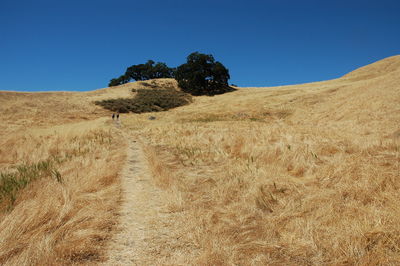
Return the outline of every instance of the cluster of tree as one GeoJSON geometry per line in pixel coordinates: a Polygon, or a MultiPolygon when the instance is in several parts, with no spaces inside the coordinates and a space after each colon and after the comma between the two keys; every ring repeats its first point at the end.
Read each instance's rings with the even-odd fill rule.
{"type": "Polygon", "coordinates": [[[117,78],[112,79],[109,84],[110,87],[120,85],[127,83],[132,80],[140,81],[158,78],[174,78],[174,69],[169,67],[164,63],[160,62],[156,63],[152,60],[148,60],[148,62],[144,64],[133,65],[127,68],[125,74],[117,78]]]}
{"type": "Polygon", "coordinates": [[[178,67],[175,74],[175,78],[178,82],[179,87],[184,91],[194,95],[212,95],[219,94],[233,90],[228,85],[228,80],[230,79],[229,70],[221,63],[215,60],[213,56],[194,52],[187,57],[187,62],[178,67]]]}
{"type": "Polygon", "coordinates": [[[213,56],[194,52],[187,57],[187,62],[176,68],[170,68],[164,63],[159,62],[157,63],[151,60],[144,64],[135,65],[128,67],[124,75],[110,81],[109,86],[115,86],[127,83],[131,80],[141,81],[158,78],[175,78],[183,91],[195,95],[213,95],[222,93],[233,90],[233,89],[228,86],[228,80],[230,79],[229,70],[221,63],[215,60],[213,56]]]}
{"type": "Polygon", "coordinates": [[[174,75],[174,70],[173,68],[169,68],[165,63],[160,62],[156,63],[151,60],[147,60],[149,61],[145,64],[134,65],[132,66],[127,68],[125,75],[128,77],[137,81],[144,80],[146,80],[158,78],[172,78],[174,75]]]}
{"type": "Polygon", "coordinates": [[[130,78],[125,75],[121,75],[120,77],[111,79],[108,85],[109,87],[116,86],[128,83],[130,80],[130,78]]]}

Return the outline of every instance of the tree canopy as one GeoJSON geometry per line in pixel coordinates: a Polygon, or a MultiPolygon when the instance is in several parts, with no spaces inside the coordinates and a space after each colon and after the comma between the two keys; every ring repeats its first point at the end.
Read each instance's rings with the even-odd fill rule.
{"type": "Polygon", "coordinates": [[[148,60],[147,63],[143,64],[133,65],[127,68],[125,75],[137,81],[147,80],[157,78],[172,78],[174,75],[174,71],[173,69],[168,67],[165,63],[160,62],[156,63],[152,60],[148,60]]]}
{"type": "Polygon", "coordinates": [[[230,79],[229,70],[221,63],[215,60],[213,56],[199,53],[200,52],[194,52],[187,57],[187,62],[178,67],[175,74],[175,78],[182,90],[193,95],[211,95],[220,94],[228,91],[232,89],[228,85],[228,80],[230,79]]]}
{"type": "Polygon", "coordinates": [[[109,86],[115,86],[127,83],[131,80],[141,81],[159,78],[175,78],[178,82],[179,87],[185,92],[195,95],[214,95],[223,93],[234,90],[233,88],[229,87],[228,82],[230,78],[229,70],[221,63],[215,60],[211,54],[203,54],[198,52],[194,52],[187,56],[187,62],[176,68],[170,68],[164,63],[160,62],[156,63],[152,60],[148,60],[145,64],[141,64],[133,65],[127,68],[125,74],[111,80],[109,86]]]}
{"type": "Polygon", "coordinates": [[[158,78],[174,78],[174,69],[169,67],[164,63],[160,62],[156,63],[152,60],[148,60],[146,64],[141,64],[133,65],[127,68],[125,74],[117,78],[111,79],[108,86],[115,86],[127,83],[128,82],[133,79],[133,80],[140,81],[158,78]]]}
{"type": "Polygon", "coordinates": [[[121,75],[121,76],[117,78],[111,79],[108,85],[110,87],[124,84],[129,82],[130,80],[130,78],[129,77],[125,75],[121,75]]]}

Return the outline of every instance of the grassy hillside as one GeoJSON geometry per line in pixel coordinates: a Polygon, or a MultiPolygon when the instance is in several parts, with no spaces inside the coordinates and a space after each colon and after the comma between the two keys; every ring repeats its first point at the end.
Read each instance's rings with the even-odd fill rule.
{"type": "Polygon", "coordinates": [[[118,174],[124,160],[125,145],[120,133],[103,117],[106,112],[90,103],[90,97],[102,97],[103,91],[92,93],[26,93],[0,92],[0,118],[2,122],[0,129],[0,191],[0,265],[55,265],[77,263],[99,260],[104,249],[105,241],[110,235],[110,229],[114,223],[119,199],[119,185],[118,174]]]}
{"type": "MultiPolygon", "coordinates": [[[[61,264],[98,262],[102,260],[118,211],[120,184],[118,174],[124,163],[126,137],[133,135],[142,139],[155,184],[166,191],[165,202],[175,218],[173,236],[163,234],[164,228],[146,238],[148,248],[142,261],[165,264],[227,265],[274,264],[296,265],[313,264],[400,264],[400,209],[397,202],[399,198],[400,78],[400,56],[394,56],[357,70],[335,80],[298,85],[264,88],[240,88],[236,91],[212,97],[194,97],[193,103],[165,112],[125,115],[121,118],[122,128],[115,127],[109,117],[111,113],[95,105],[94,101],[132,96],[132,89],[151,87],[139,82],[83,93],[30,93],[0,92],[0,118],[3,122],[0,128],[0,171],[7,174],[15,173],[20,165],[30,165],[51,159],[64,182],[59,182],[50,174],[45,174],[17,192],[12,208],[0,202],[0,264],[61,264]]],[[[171,79],[152,81],[162,86],[177,87],[171,79]]]]}
{"type": "Polygon", "coordinates": [[[399,178],[400,94],[400,55],[379,62],[356,71],[336,80],[299,85],[268,88],[240,88],[235,92],[213,97],[196,97],[193,104],[164,113],[156,113],[157,121],[147,121],[147,115],[130,116],[127,124],[148,142],[147,150],[156,183],[171,193],[166,200],[172,212],[176,212],[176,226],[179,233],[179,244],[166,247],[162,243],[175,242],[156,235],[149,242],[150,247],[148,256],[165,263],[213,265],[228,264],[302,264],[360,264],[367,265],[400,263],[400,210],[398,205],[400,182],[399,178]],[[171,256],[167,261],[156,252],[163,252],[171,256]]]}
{"type": "MultiPolygon", "coordinates": [[[[0,265],[51,265],[98,262],[103,260],[107,242],[117,221],[117,217],[120,200],[120,183],[119,174],[125,162],[126,152],[126,135],[111,120],[111,113],[93,103],[99,100],[134,96],[132,89],[146,88],[151,82],[130,84],[88,92],[44,92],[40,93],[0,92],[0,176],[0,265]]],[[[174,82],[160,79],[159,83],[168,86],[176,86],[174,82]]]]}

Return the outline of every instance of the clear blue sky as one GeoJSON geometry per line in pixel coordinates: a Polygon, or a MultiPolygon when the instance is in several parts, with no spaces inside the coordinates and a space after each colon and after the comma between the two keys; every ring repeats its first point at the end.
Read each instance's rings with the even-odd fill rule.
{"type": "Polygon", "coordinates": [[[0,90],[89,90],[105,87],[110,79],[123,73],[128,66],[145,62],[149,59],[164,62],[173,67],[184,63],[187,55],[195,51],[214,55],[215,59],[222,62],[230,71],[232,83],[242,86],[270,86],[300,83],[336,78],[356,68],[393,55],[400,54],[400,0],[357,1],[353,0],[306,0],[234,1],[230,0],[166,1],[76,0],[63,1],[47,0],[0,0],[0,90]]]}

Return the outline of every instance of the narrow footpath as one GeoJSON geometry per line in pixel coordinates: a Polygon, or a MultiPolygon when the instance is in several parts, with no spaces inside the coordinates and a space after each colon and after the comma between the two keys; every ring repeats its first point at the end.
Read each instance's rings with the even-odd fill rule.
{"type": "Polygon", "coordinates": [[[108,259],[104,265],[139,265],[143,263],[141,260],[143,254],[148,248],[149,239],[153,233],[152,222],[158,219],[164,205],[160,198],[161,193],[157,189],[152,183],[146,159],[140,144],[134,140],[130,140],[128,151],[127,162],[123,170],[121,178],[122,194],[122,201],[117,232],[111,241],[108,251],[108,259]]]}

